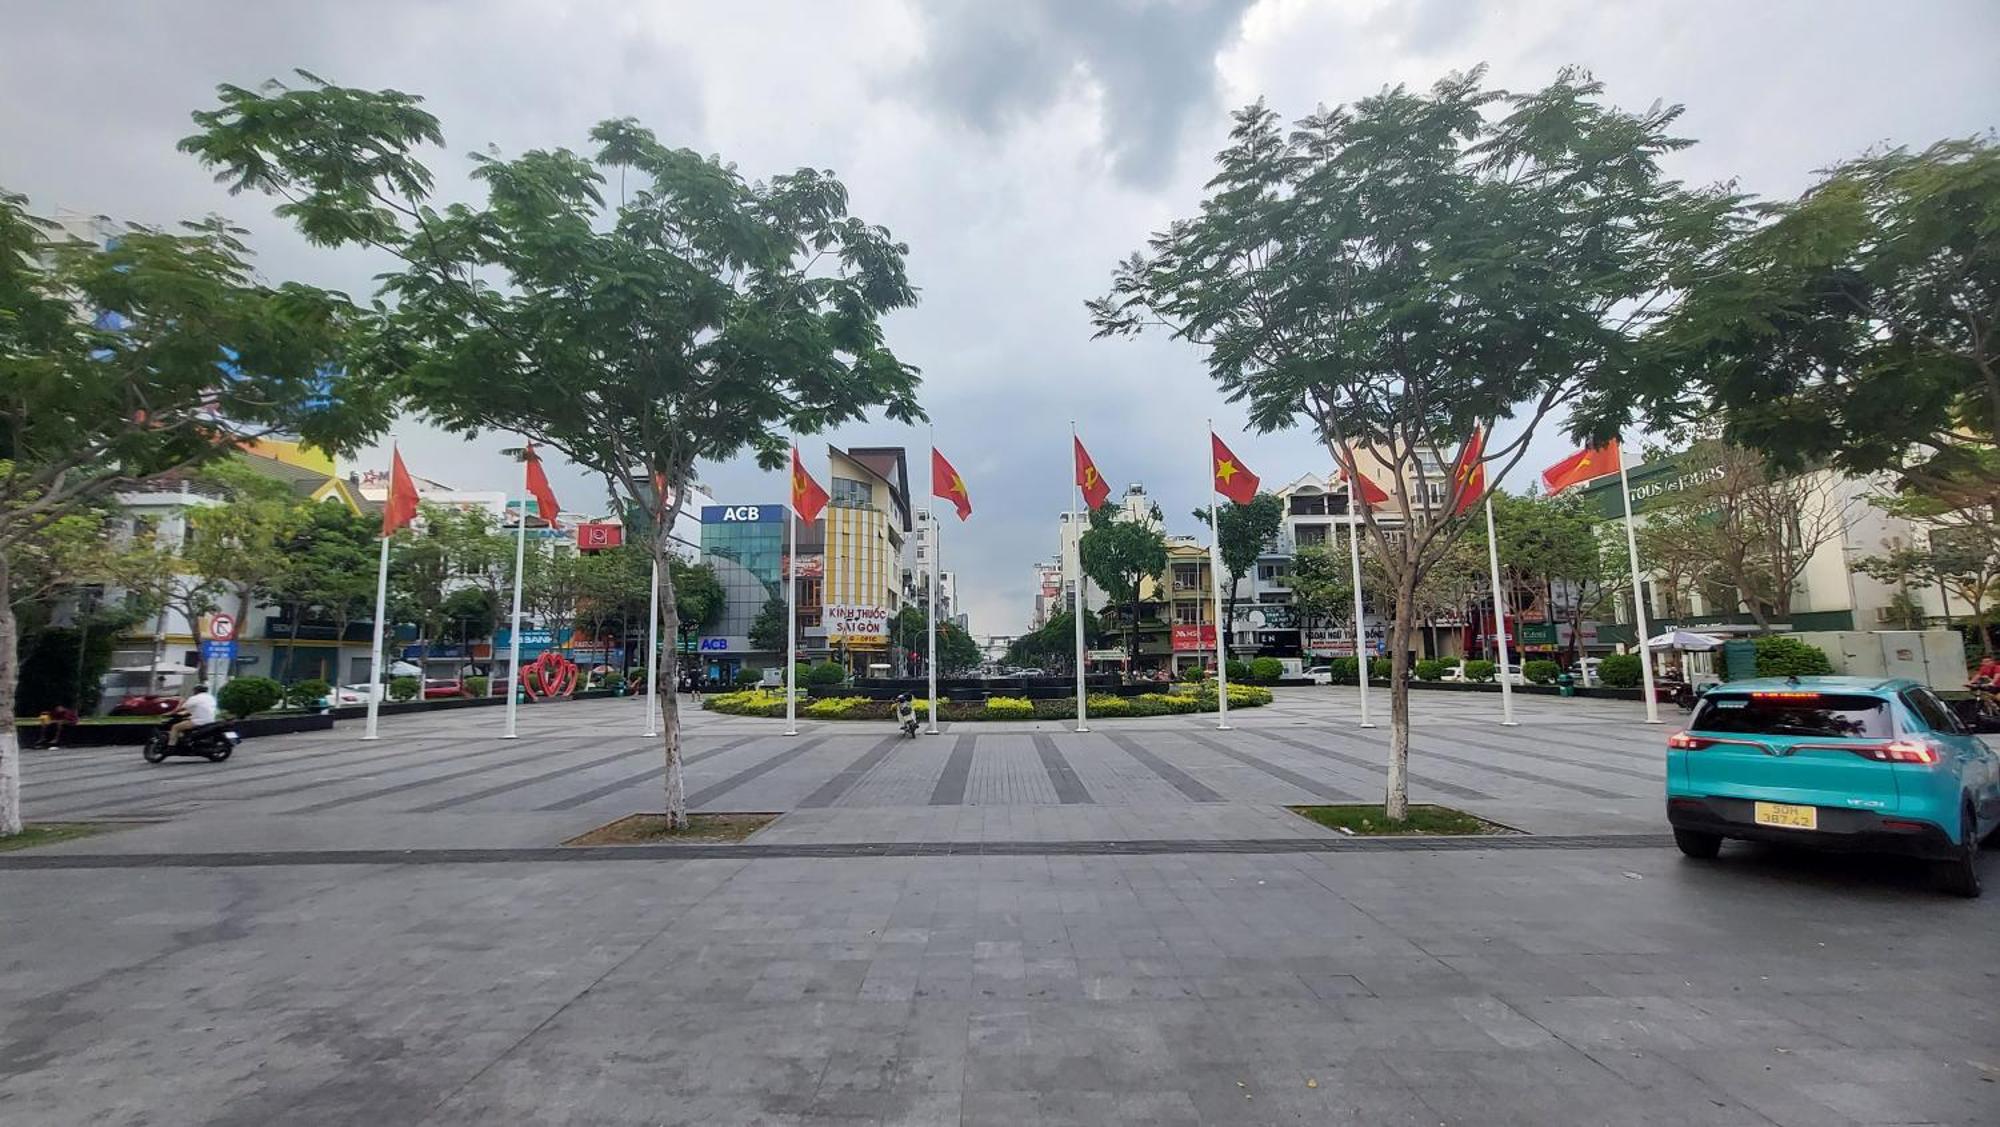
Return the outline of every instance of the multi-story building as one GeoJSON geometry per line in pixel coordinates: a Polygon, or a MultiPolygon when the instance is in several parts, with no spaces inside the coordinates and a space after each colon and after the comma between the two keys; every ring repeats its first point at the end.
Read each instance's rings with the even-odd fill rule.
{"type": "Polygon", "coordinates": [[[1034,565],[1034,607],[1028,630],[1039,630],[1054,616],[1067,608],[1066,586],[1061,561],[1057,560],[1041,562],[1034,565]]]}
{"type": "Polygon", "coordinates": [[[829,446],[829,504],[824,515],[824,603],[821,624],[808,634],[853,671],[868,673],[871,666],[891,667],[887,621],[906,605],[904,551],[914,526],[909,496],[905,452],[901,447],[851,448],[845,452],[829,446]]]}
{"type": "MultiPolygon", "coordinates": [[[[1884,555],[1896,547],[1924,545],[1931,531],[1922,524],[1887,514],[1868,502],[1868,497],[1889,492],[1889,482],[1819,469],[1807,473],[1794,535],[1826,534],[1812,550],[1793,589],[1790,607],[1763,607],[1772,626],[1793,631],[1862,631],[1901,628],[1906,611],[1897,605],[1898,588],[1858,569],[1858,560],[1884,555]]],[[[1726,583],[1689,581],[1673,576],[1642,558],[1642,587],[1650,628],[1656,633],[1673,628],[1712,633],[1745,633],[1754,629],[1754,618],[1742,604],[1740,592],[1726,583]]],[[[1684,454],[1628,468],[1626,475],[1634,518],[1640,524],[1723,470],[1694,466],[1684,454]]],[[[1953,605],[1946,592],[1933,585],[1913,585],[1907,593],[1928,622],[1939,624],[1970,613],[1969,605],[1953,605]]],[[[1579,490],[1582,499],[1609,520],[1623,520],[1624,506],[1618,477],[1606,477],[1579,490]]],[[[1630,596],[1614,603],[1615,622],[1604,624],[1598,632],[1604,646],[1634,641],[1630,596]]]]}

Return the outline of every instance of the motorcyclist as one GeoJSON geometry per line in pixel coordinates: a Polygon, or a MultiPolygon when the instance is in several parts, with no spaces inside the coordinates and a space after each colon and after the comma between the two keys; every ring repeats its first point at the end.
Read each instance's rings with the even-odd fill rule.
{"type": "Polygon", "coordinates": [[[895,699],[895,718],[899,728],[906,728],[913,727],[916,722],[916,717],[912,697],[907,693],[901,693],[895,699]]]}
{"type": "Polygon", "coordinates": [[[200,726],[215,723],[219,705],[216,697],[210,693],[206,683],[196,685],[194,691],[181,705],[180,711],[184,717],[170,726],[168,742],[169,747],[178,745],[183,734],[200,726]]]}

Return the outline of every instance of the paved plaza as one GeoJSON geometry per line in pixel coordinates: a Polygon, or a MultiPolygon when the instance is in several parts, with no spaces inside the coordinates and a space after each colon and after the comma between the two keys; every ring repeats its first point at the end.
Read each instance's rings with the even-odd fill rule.
{"type": "Polygon", "coordinates": [[[495,709],[384,718],[382,741],[359,742],[359,728],[250,741],[231,762],[140,763],[135,748],[27,753],[29,819],[127,818],[119,831],[0,857],[0,1124],[541,1123],[1265,1124],[1990,1124],[2000,1118],[2000,897],[1966,903],[1932,894],[1914,865],[1731,847],[1715,865],[1683,861],[1661,833],[1661,740],[1636,704],[1521,698],[1519,728],[1500,728],[1496,697],[1419,693],[1413,791],[1523,832],[1447,843],[1349,840],[1289,813],[1286,804],[1380,799],[1385,728],[1359,730],[1353,689],[1281,690],[1273,707],[1236,713],[1229,733],[1198,717],[1103,721],[1081,736],[1062,723],[948,725],[940,736],[898,741],[887,724],[833,724],[687,715],[688,790],[696,810],[784,812],[745,844],[564,850],[558,842],[624,814],[660,808],[658,753],[635,700],[526,708],[520,741],[500,741],[495,709]]]}

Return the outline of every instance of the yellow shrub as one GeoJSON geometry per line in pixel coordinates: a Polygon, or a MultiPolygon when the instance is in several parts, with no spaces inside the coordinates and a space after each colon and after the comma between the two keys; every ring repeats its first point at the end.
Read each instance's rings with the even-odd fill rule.
{"type": "Polygon", "coordinates": [[[988,698],[985,704],[985,711],[990,718],[1032,718],[1034,714],[1033,702],[1026,698],[1014,697],[997,697],[988,698]]]}

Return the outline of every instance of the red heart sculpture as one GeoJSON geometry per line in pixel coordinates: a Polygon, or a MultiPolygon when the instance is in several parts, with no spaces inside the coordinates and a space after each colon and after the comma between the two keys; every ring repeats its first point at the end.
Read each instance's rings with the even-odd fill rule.
{"type": "Polygon", "coordinates": [[[579,673],[578,666],[563,655],[554,651],[545,651],[533,662],[524,667],[519,674],[520,683],[531,701],[555,697],[567,697],[573,692],[579,673]]]}

